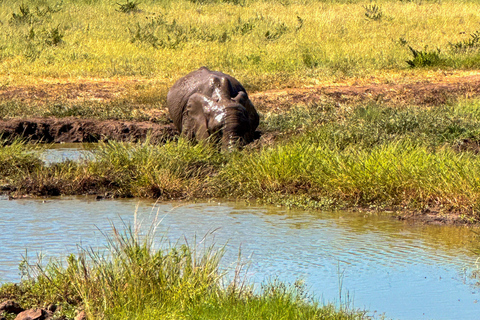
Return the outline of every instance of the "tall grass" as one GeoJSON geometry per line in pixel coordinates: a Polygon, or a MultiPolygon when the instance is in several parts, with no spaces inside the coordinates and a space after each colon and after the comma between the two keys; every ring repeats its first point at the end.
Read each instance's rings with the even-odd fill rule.
{"type": "Polygon", "coordinates": [[[231,161],[219,177],[230,184],[229,192],[235,195],[261,198],[266,194],[278,193],[308,195],[313,198],[329,198],[352,205],[379,205],[431,206],[438,205],[468,211],[472,209],[479,210],[479,197],[478,190],[480,177],[477,173],[480,167],[480,163],[477,157],[471,154],[459,154],[449,149],[440,149],[434,152],[413,143],[403,142],[392,142],[366,150],[351,149],[343,150],[327,148],[321,143],[314,145],[300,141],[277,146],[263,150],[260,154],[245,157],[240,161],[231,161]]]}
{"type": "Polygon", "coordinates": [[[0,74],[10,74],[11,79],[28,75],[36,77],[105,77],[128,76],[154,77],[164,79],[170,85],[180,76],[203,65],[235,74],[247,87],[261,89],[314,83],[319,79],[335,77],[367,76],[393,70],[398,72],[409,68],[407,61],[415,60],[408,45],[419,52],[440,49],[439,65],[433,64],[433,68],[477,68],[480,56],[475,40],[471,40],[478,30],[480,19],[479,1],[409,1],[379,0],[375,5],[382,14],[380,19],[370,19],[366,14],[371,5],[369,1],[270,1],[266,0],[220,1],[165,1],[120,2],[112,0],[92,1],[78,1],[31,0],[4,2],[0,11],[0,74]],[[119,7],[135,2],[135,10],[125,14],[119,7]]]}
{"type": "Polygon", "coordinates": [[[5,178],[17,175],[27,174],[42,166],[42,161],[38,158],[38,154],[34,151],[40,152],[43,148],[40,144],[32,145],[26,145],[25,141],[19,140],[10,141],[2,140],[0,136],[0,184],[8,182],[5,178]]]}
{"type": "Polygon", "coordinates": [[[274,319],[364,319],[363,312],[337,311],[332,305],[322,306],[307,297],[302,287],[297,284],[290,286],[277,282],[268,284],[260,294],[254,294],[250,285],[240,285],[236,277],[231,283],[225,281],[225,274],[219,270],[219,264],[223,255],[223,248],[214,249],[212,245],[204,245],[210,240],[202,238],[203,245],[199,246],[178,245],[174,246],[154,242],[154,224],[148,233],[140,233],[138,226],[125,225],[124,231],[113,227],[113,235],[107,235],[108,245],[105,252],[82,247],[77,255],[71,254],[64,263],[52,260],[45,265],[40,262],[32,264],[26,260],[21,264],[25,276],[18,285],[7,284],[0,287],[0,297],[14,298],[25,306],[46,305],[50,303],[58,304],[63,308],[58,308],[57,317],[62,316],[74,317],[75,309],[84,309],[90,319],[274,319]]]}
{"type": "Polygon", "coordinates": [[[329,206],[351,207],[390,206],[422,209],[432,207],[464,213],[476,218],[479,212],[480,132],[478,128],[478,101],[471,100],[432,109],[417,107],[396,108],[374,104],[359,105],[354,108],[341,108],[314,106],[312,110],[299,106],[286,113],[266,118],[265,130],[278,130],[288,133],[273,144],[253,147],[226,153],[209,143],[193,144],[182,139],[161,145],[152,145],[147,141],[143,143],[123,143],[111,142],[99,145],[94,160],[77,163],[67,162],[49,166],[38,164],[27,166],[27,170],[12,162],[7,165],[12,168],[3,178],[10,181],[12,193],[28,193],[37,195],[62,194],[106,193],[110,196],[136,196],[169,199],[222,197],[234,197],[272,201],[282,201],[289,204],[314,207],[329,206]]]}

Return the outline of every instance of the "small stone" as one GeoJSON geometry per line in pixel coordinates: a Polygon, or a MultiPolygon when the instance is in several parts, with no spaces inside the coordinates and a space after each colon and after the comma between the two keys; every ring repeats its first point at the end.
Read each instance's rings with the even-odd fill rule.
{"type": "Polygon", "coordinates": [[[87,317],[85,311],[80,311],[82,312],[78,313],[74,320],[87,320],[87,317]]]}
{"type": "Polygon", "coordinates": [[[42,309],[29,309],[27,310],[22,312],[18,314],[15,320],[46,320],[50,319],[52,315],[49,311],[42,309]]]}
{"type": "Polygon", "coordinates": [[[0,304],[0,313],[4,312],[9,313],[18,314],[25,310],[24,309],[20,307],[20,305],[16,302],[12,300],[8,300],[3,302],[0,304]]]}

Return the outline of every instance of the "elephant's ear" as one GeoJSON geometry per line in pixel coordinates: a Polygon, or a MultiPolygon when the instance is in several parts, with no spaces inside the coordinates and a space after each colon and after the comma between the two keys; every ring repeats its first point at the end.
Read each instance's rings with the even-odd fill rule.
{"type": "Polygon", "coordinates": [[[237,96],[233,98],[233,100],[245,107],[246,101],[248,100],[248,96],[247,95],[244,91],[240,91],[237,95],[237,96]]]}
{"type": "Polygon", "coordinates": [[[182,132],[187,138],[191,139],[195,138],[199,140],[207,139],[209,135],[207,125],[207,119],[206,115],[204,111],[204,107],[209,103],[209,99],[203,95],[196,93],[191,96],[188,101],[185,109],[185,113],[183,117],[182,132]]]}

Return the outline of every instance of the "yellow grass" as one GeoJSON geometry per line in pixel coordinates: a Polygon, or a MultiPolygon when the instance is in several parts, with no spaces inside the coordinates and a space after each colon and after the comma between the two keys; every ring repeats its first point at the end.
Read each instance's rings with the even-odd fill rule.
{"type": "MultiPolygon", "coordinates": [[[[367,19],[364,6],[370,5],[370,1],[357,1],[353,3],[302,1],[247,1],[245,6],[222,3],[201,5],[184,0],[163,2],[143,1],[139,3],[140,12],[126,14],[118,11],[117,1],[81,1],[65,0],[59,12],[48,14],[32,24],[14,24],[10,22],[13,13],[18,14],[22,1],[3,2],[0,11],[0,87],[14,84],[56,81],[73,81],[89,78],[153,79],[169,85],[181,76],[203,65],[233,74],[252,89],[263,89],[320,84],[335,81],[371,81],[385,82],[400,81],[406,77],[418,77],[428,79],[458,69],[470,71],[478,69],[476,63],[466,65],[452,63],[439,71],[437,67],[421,71],[411,71],[405,61],[413,57],[401,38],[417,50],[440,48],[443,54],[455,61],[463,57],[450,52],[449,44],[469,39],[470,35],[480,29],[480,3],[475,1],[410,2],[394,1],[377,1],[383,17],[379,20],[367,19]],[[149,23],[161,15],[167,24],[175,23],[186,31],[189,38],[174,48],[153,46],[147,41],[132,42],[132,31],[138,25],[144,30],[149,23]],[[45,33],[58,25],[64,41],[57,46],[45,45],[45,33]],[[246,24],[251,24],[251,30],[244,33],[237,30],[246,24]],[[31,28],[35,31],[35,40],[27,40],[31,28]],[[207,41],[202,35],[217,38],[207,41]],[[219,41],[225,32],[226,38],[219,41]],[[274,36],[268,39],[267,33],[274,36]]],[[[57,2],[45,0],[30,0],[25,3],[33,13],[36,7],[54,6],[57,2]]],[[[167,36],[157,28],[154,33],[159,38],[167,36]]]]}

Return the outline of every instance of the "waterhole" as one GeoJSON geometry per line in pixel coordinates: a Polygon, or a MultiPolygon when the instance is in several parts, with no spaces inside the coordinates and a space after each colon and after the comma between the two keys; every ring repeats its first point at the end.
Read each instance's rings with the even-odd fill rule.
{"type": "Polygon", "coordinates": [[[368,314],[380,319],[383,313],[387,318],[400,319],[477,319],[480,311],[480,289],[472,275],[475,269],[477,241],[474,230],[464,227],[428,225],[415,225],[395,220],[386,215],[367,215],[351,212],[331,212],[288,210],[284,208],[249,206],[237,203],[155,203],[151,201],[125,200],[107,200],[97,201],[92,198],[77,197],[40,200],[9,200],[0,197],[0,282],[16,282],[20,280],[18,265],[24,255],[34,260],[40,252],[47,258],[60,258],[77,251],[77,246],[103,248],[106,242],[103,233],[108,233],[113,223],[118,227],[136,222],[147,229],[157,215],[161,220],[155,236],[173,244],[188,241],[190,245],[207,243],[227,246],[222,266],[232,273],[240,250],[243,261],[247,262],[246,277],[260,291],[261,284],[277,280],[289,283],[302,280],[308,292],[321,302],[347,303],[356,308],[368,310],[368,314]]]}

